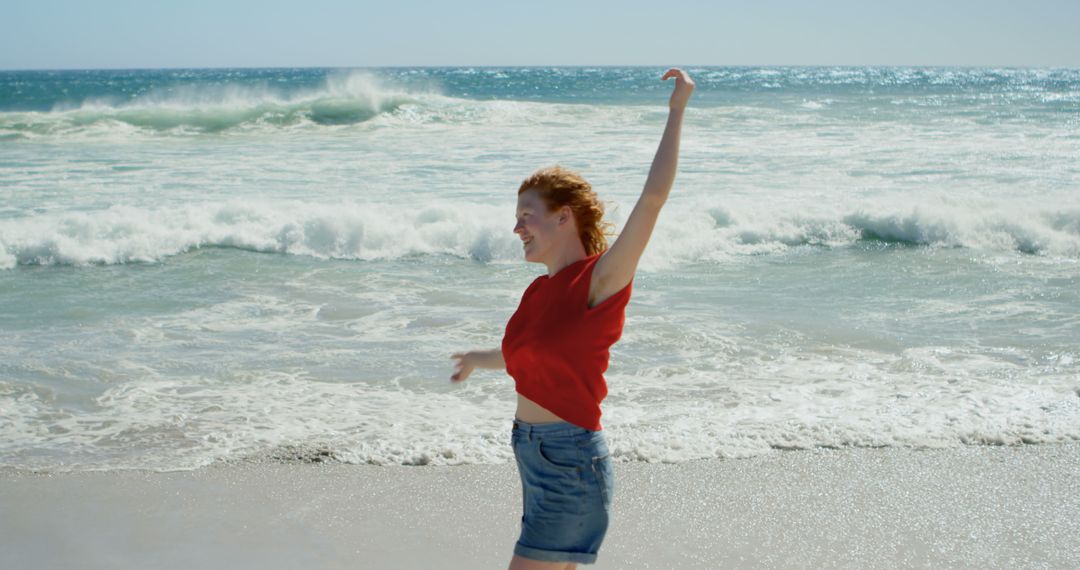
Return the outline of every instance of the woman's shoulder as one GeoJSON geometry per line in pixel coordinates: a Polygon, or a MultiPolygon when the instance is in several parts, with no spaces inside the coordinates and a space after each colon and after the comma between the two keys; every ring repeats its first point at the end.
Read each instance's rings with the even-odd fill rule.
{"type": "Polygon", "coordinates": [[[597,263],[604,253],[597,253],[586,257],[576,262],[567,268],[573,275],[572,279],[576,282],[583,279],[591,281],[593,271],[597,263]]]}
{"type": "Polygon", "coordinates": [[[541,286],[543,282],[547,279],[547,275],[539,275],[533,280],[525,290],[524,295],[528,295],[529,293],[533,292],[541,286]]]}

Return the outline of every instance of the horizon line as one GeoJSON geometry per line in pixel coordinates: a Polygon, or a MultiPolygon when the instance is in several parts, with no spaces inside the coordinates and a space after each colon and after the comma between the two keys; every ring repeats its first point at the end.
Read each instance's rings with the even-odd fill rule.
{"type": "Polygon", "coordinates": [[[234,66],[226,65],[218,66],[110,67],[80,67],[0,68],[0,72],[53,72],[76,71],[150,71],[173,70],[258,70],[337,69],[443,69],[476,68],[496,69],[525,68],[665,68],[669,67],[690,68],[896,68],[953,69],[1080,69],[1080,66],[1046,65],[944,64],[683,64],[679,65],[651,64],[492,64],[473,65],[467,64],[409,65],[384,64],[380,65],[313,65],[291,66],[234,66]]]}

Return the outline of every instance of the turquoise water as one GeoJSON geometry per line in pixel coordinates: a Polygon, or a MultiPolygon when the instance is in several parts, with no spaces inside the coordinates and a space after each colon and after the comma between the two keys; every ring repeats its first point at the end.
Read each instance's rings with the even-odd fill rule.
{"type": "MultiPolygon", "coordinates": [[[[607,200],[613,221],[620,226],[642,186],[665,119],[668,86],[652,68],[416,68],[361,70],[190,70],[0,73],[0,463],[32,469],[182,469],[255,457],[332,456],[342,461],[399,464],[491,463],[510,460],[506,427],[515,402],[510,378],[486,372],[457,387],[447,383],[453,351],[496,346],[524,288],[543,268],[523,263],[513,227],[514,190],[537,167],[558,163],[581,171],[607,200]]],[[[1080,71],[1067,69],[691,68],[699,87],[686,119],[679,179],[640,267],[623,340],[614,348],[604,420],[616,457],[625,461],[680,461],[826,446],[945,446],[1070,441],[1080,436],[1080,71]]]]}

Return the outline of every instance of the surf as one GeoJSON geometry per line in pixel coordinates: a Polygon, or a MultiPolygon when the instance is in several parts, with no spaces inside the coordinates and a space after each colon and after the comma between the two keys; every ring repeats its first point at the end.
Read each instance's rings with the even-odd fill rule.
{"type": "Polygon", "coordinates": [[[407,105],[421,105],[442,99],[435,91],[409,91],[391,86],[370,73],[355,71],[327,74],[321,85],[314,87],[279,87],[268,81],[244,82],[190,82],[160,86],[125,94],[94,95],[72,101],[57,102],[49,111],[16,111],[0,112],[0,135],[10,139],[133,131],[155,134],[219,133],[224,131],[266,128],[286,128],[306,125],[323,126],[356,125],[396,111],[407,105]]]}
{"type": "MultiPolygon", "coordinates": [[[[93,211],[55,213],[0,220],[0,267],[106,265],[163,262],[167,258],[210,246],[271,254],[302,255],[327,260],[384,260],[420,255],[448,255],[486,262],[518,260],[520,253],[516,237],[508,229],[507,214],[496,205],[436,202],[421,207],[352,201],[316,205],[292,200],[237,199],[160,207],[119,205],[93,211]]],[[[656,264],[717,262],[744,255],[781,254],[799,247],[845,248],[877,243],[906,247],[961,248],[982,251],[1080,259],[1080,210],[1047,210],[1002,203],[977,209],[960,206],[949,208],[932,201],[909,207],[869,204],[846,211],[810,213],[788,209],[764,210],[749,206],[674,206],[672,215],[661,220],[657,230],[657,254],[645,257],[644,270],[656,264]]],[[[618,213],[613,218],[620,226],[623,221],[618,213]]]]}

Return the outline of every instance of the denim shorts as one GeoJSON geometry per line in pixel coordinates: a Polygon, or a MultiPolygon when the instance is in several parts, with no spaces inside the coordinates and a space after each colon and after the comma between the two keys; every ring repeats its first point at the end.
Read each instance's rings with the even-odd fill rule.
{"type": "Polygon", "coordinates": [[[523,488],[523,513],[520,537],[513,552],[521,557],[542,561],[593,564],[608,527],[608,514],[614,487],[612,462],[603,432],[588,430],[566,422],[531,424],[515,419],[511,440],[523,488]]]}

